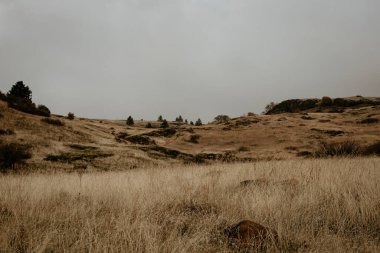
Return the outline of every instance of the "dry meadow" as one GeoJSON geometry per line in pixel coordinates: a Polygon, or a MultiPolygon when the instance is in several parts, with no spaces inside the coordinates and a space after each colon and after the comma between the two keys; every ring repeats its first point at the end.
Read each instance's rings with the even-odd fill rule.
{"type": "Polygon", "coordinates": [[[269,248],[269,252],[380,252],[380,158],[346,158],[342,159],[321,159],[274,161],[238,164],[217,164],[206,166],[170,166],[130,170],[121,172],[97,172],[80,175],[76,173],[4,174],[0,176],[0,252],[221,252],[256,251],[250,248],[243,248],[223,235],[223,228],[245,219],[250,219],[276,230],[279,235],[279,244],[269,248]],[[258,180],[259,184],[240,185],[243,180],[258,180]]]}

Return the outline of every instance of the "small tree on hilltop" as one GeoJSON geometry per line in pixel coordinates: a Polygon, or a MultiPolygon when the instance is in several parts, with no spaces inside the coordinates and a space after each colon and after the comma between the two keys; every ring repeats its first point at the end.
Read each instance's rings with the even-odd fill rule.
{"type": "Polygon", "coordinates": [[[153,127],[151,123],[149,122],[148,122],[145,127],[148,128],[152,128],[153,127]]]}
{"type": "Polygon", "coordinates": [[[219,115],[217,116],[213,119],[217,122],[226,122],[230,120],[230,117],[227,115],[219,115]]]}
{"type": "Polygon", "coordinates": [[[183,119],[181,115],[179,115],[176,119],[175,121],[178,122],[182,123],[183,121],[183,119]]]}
{"type": "Polygon", "coordinates": [[[158,121],[161,122],[163,121],[163,118],[161,114],[158,118],[158,121]]]}
{"type": "Polygon", "coordinates": [[[161,128],[168,128],[169,126],[169,125],[166,119],[164,119],[161,125],[161,128]]]}
{"type": "Polygon", "coordinates": [[[195,122],[195,126],[202,126],[202,122],[200,118],[197,118],[199,119],[195,122]]]}
{"type": "Polygon", "coordinates": [[[74,120],[75,116],[74,117],[74,113],[69,112],[67,116],[68,119],[70,120],[74,120]]]}
{"type": "Polygon", "coordinates": [[[186,118],[185,120],[185,124],[187,125],[188,124],[188,120],[186,118]]]}
{"type": "Polygon", "coordinates": [[[194,125],[194,122],[192,121],[190,121],[190,125],[194,125]]]}
{"type": "Polygon", "coordinates": [[[134,125],[134,121],[132,117],[130,115],[127,119],[126,124],[130,126],[134,125]]]}
{"type": "Polygon", "coordinates": [[[14,84],[11,89],[7,94],[8,97],[14,97],[21,98],[29,102],[32,102],[32,92],[28,86],[24,85],[23,81],[19,81],[14,84]]]}

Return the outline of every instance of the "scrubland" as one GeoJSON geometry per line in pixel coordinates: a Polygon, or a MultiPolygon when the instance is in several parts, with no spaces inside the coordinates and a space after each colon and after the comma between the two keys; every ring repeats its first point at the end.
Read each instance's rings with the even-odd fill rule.
{"type": "Polygon", "coordinates": [[[240,247],[238,242],[230,241],[222,231],[229,226],[244,219],[249,219],[276,230],[279,235],[279,243],[267,250],[271,252],[380,252],[380,158],[346,158],[339,159],[286,160],[236,164],[221,164],[189,166],[172,166],[131,170],[122,172],[60,173],[4,174],[0,176],[0,252],[219,252],[256,251],[257,249],[240,247]],[[258,180],[265,183],[241,185],[242,180],[258,180]]]}

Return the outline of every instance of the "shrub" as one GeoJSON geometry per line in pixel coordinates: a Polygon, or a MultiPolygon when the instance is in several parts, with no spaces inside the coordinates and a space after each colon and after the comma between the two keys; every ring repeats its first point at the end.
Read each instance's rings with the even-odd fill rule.
{"type": "Polygon", "coordinates": [[[202,122],[200,118],[197,118],[199,119],[195,122],[195,126],[202,126],[202,122]]]}
{"type": "Polygon", "coordinates": [[[7,130],[0,129],[0,135],[13,135],[16,133],[14,131],[10,129],[5,129],[7,130]]]}
{"type": "Polygon", "coordinates": [[[8,105],[9,107],[20,111],[23,112],[31,114],[38,115],[38,111],[35,104],[30,101],[16,96],[10,95],[8,95],[7,98],[8,105]]]}
{"type": "Polygon", "coordinates": [[[193,121],[190,121],[190,125],[194,126],[192,125],[194,125],[193,121]]]}
{"type": "Polygon", "coordinates": [[[200,137],[200,135],[194,134],[190,136],[189,142],[196,143],[198,143],[198,141],[200,137]]]}
{"type": "Polygon", "coordinates": [[[24,162],[26,160],[31,158],[30,147],[29,145],[13,143],[8,143],[10,144],[4,144],[0,145],[0,171],[5,171],[10,168],[14,169],[16,164],[20,164],[24,162]]]}
{"type": "Polygon", "coordinates": [[[51,115],[51,113],[49,109],[44,105],[38,105],[37,110],[39,115],[41,116],[50,117],[51,115]]]}
{"type": "Polygon", "coordinates": [[[227,115],[219,115],[215,117],[214,120],[214,121],[218,123],[225,122],[229,121],[230,119],[231,118],[227,115]]]}
{"type": "Polygon", "coordinates": [[[181,115],[180,115],[174,120],[177,122],[182,123],[183,121],[183,119],[181,115]]]}
{"type": "Polygon", "coordinates": [[[152,124],[149,122],[148,122],[145,127],[148,128],[152,128],[152,124]]]}
{"type": "Polygon", "coordinates": [[[250,151],[249,147],[244,146],[240,146],[238,149],[239,152],[245,152],[250,151]]]}
{"type": "Polygon", "coordinates": [[[380,121],[376,118],[368,118],[361,120],[360,123],[363,124],[370,124],[377,123],[380,121]]]}
{"type": "Polygon", "coordinates": [[[331,106],[333,104],[333,100],[329,97],[327,96],[323,96],[325,97],[322,97],[320,104],[322,106],[331,106]]]}
{"type": "Polygon", "coordinates": [[[129,127],[130,126],[134,125],[134,120],[130,115],[127,119],[126,123],[129,127]]]}
{"type": "Polygon", "coordinates": [[[188,123],[188,120],[186,118],[184,122],[187,126],[188,123]]]}
{"type": "Polygon", "coordinates": [[[247,116],[256,116],[255,113],[251,112],[248,112],[247,116]]]}
{"type": "Polygon", "coordinates": [[[169,126],[169,125],[166,119],[164,119],[160,127],[163,128],[168,128],[169,126]]]}
{"type": "Polygon", "coordinates": [[[70,120],[74,120],[75,116],[74,117],[74,113],[69,112],[67,116],[68,119],[70,120]]]}
{"type": "Polygon", "coordinates": [[[266,105],[264,111],[263,110],[262,114],[266,114],[274,108],[277,104],[274,102],[270,102],[270,103],[266,105]]]}
{"type": "Polygon", "coordinates": [[[158,121],[161,122],[163,121],[163,118],[161,114],[158,118],[158,121]]]}
{"type": "Polygon", "coordinates": [[[41,120],[42,122],[53,125],[60,126],[64,126],[64,122],[62,122],[62,121],[58,119],[45,118],[41,120]]]}
{"type": "Polygon", "coordinates": [[[364,155],[380,155],[380,141],[377,142],[366,147],[365,147],[363,151],[364,155]]]}
{"type": "Polygon", "coordinates": [[[351,141],[344,141],[346,142],[338,143],[321,143],[321,145],[317,151],[315,152],[315,156],[318,157],[332,157],[336,156],[340,157],[349,156],[354,156],[361,155],[362,151],[361,147],[358,143],[351,141]]]}

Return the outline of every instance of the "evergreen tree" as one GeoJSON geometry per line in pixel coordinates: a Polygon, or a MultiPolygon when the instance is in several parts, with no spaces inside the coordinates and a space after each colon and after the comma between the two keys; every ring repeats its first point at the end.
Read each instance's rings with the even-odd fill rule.
{"type": "Polygon", "coordinates": [[[163,121],[163,118],[161,114],[158,118],[158,121],[161,122],[163,121]]]}
{"type": "Polygon", "coordinates": [[[178,122],[182,123],[183,121],[183,119],[181,115],[179,115],[176,119],[175,121],[178,122]]]}
{"type": "Polygon", "coordinates": [[[161,128],[168,128],[169,126],[169,125],[166,119],[164,119],[161,125],[161,128]]]}
{"type": "Polygon", "coordinates": [[[18,81],[17,83],[13,85],[11,89],[6,96],[13,97],[11,96],[23,99],[29,102],[32,102],[32,92],[28,86],[24,85],[23,81],[18,81]]]}
{"type": "Polygon", "coordinates": [[[132,117],[130,115],[127,119],[126,124],[130,126],[134,125],[134,121],[132,117]]]}
{"type": "Polygon", "coordinates": [[[197,122],[196,120],[195,126],[201,126],[202,124],[202,122],[200,118],[198,118],[197,122]]]}

